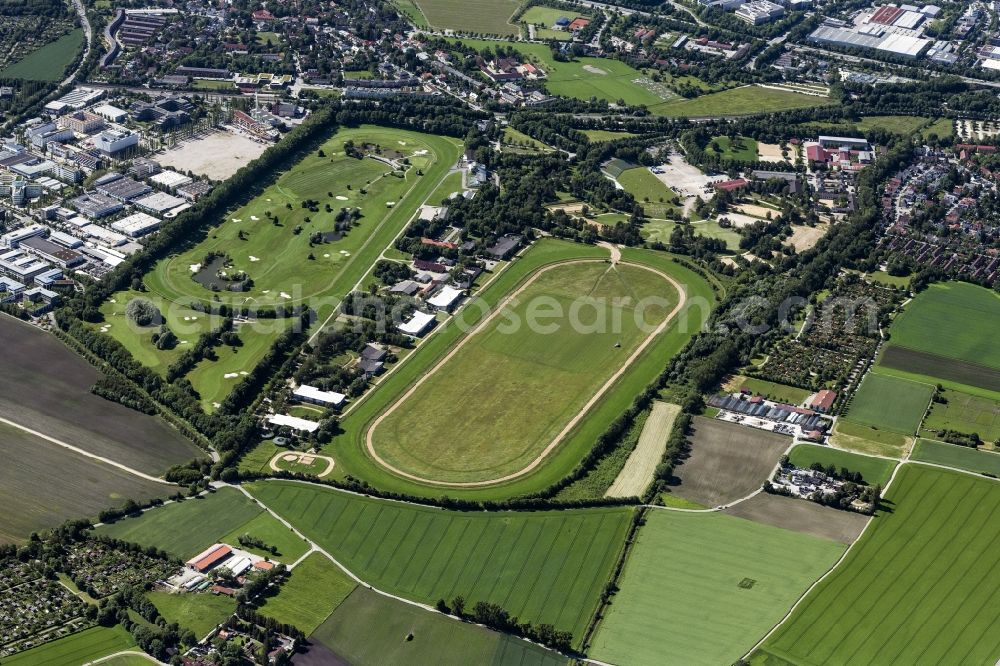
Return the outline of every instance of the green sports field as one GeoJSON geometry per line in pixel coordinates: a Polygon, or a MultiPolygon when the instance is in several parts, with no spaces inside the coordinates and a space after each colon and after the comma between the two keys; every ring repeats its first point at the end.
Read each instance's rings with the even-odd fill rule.
{"type": "Polygon", "coordinates": [[[754,162],[758,161],[757,143],[754,139],[747,137],[737,137],[736,143],[732,142],[728,136],[718,136],[713,139],[706,148],[706,152],[710,155],[715,155],[722,159],[739,161],[754,162]]]}
{"type": "Polygon", "coordinates": [[[811,395],[811,391],[804,389],[757,378],[737,375],[726,383],[727,390],[737,391],[744,387],[755,393],[777,401],[785,402],[792,405],[801,405],[811,395]]]}
{"type": "Polygon", "coordinates": [[[663,277],[643,267],[594,261],[556,265],[533,274],[513,303],[503,308],[498,316],[463,339],[464,345],[437,367],[372,429],[375,452],[396,469],[435,482],[475,482],[496,480],[526,469],[546,448],[636,350],[640,348],[678,302],[678,295],[663,277]],[[647,304],[643,311],[632,309],[647,304]]]}
{"type": "Polygon", "coordinates": [[[356,587],[356,583],[326,557],[319,553],[313,553],[294,568],[289,577],[281,586],[276,595],[268,597],[259,609],[262,614],[297,627],[307,636],[320,626],[356,587]]]}
{"type": "Polygon", "coordinates": [[[591,143],[598,143],[633,137],[636,136],[634,133],[622,131],[596,130],[581,130],[591,143]]]}
{"type": "Polygon", "coordinates": [[[821,463],[824,467],[833,464],[839,472],[841,468],[846,468],[852,472],[858,472],[862,474],[863,482],[869,485],[884,485],[888,482],[896,463],[895,461],[861,455],[825,446],[818,446],[810,444],[799,444],[789,454],[789,460],[795,467],[808,468],[815,463],[821,463]]]}
{"type": "Polygon", "coordinates": [[[1000,564],[1000,524],[994,519],[1000,506],[1000,483],[961,473],[908,463],[898,473],[887,495],[890,512],[881,512],[842,564],[807,596],[785,624],[764,644],[764,650],[781,660],[756,659],[754,663],[827,664],[879,664],[883,666],[926,664],[994,665],[1000,655],[1000,579],[994,574],[1000,564]]]}
{"type": "Polygon", "coordinates": [[[119,625],[110,628],[94,627],[3,659],[4,666],[36,666],[42,664],[46,666],[75,666],[122,651],[135,648],[135,643],[130,634],[119,625]]]}
{"type": "Polygon", "coordinates": [[[320,643],[356,666],[378,666],[386,664],[433,664],[437,666],[466,666],[470,664],[491,664],[495,666],[559,666],[567,663],[567,659],[556,653],[519,639],[494,632],[479,626],[462,622],[394,600],[362,587],[357,587],[320,628],[310,637],[310,641],[320,643]]]}
{"type": "Polygon", "coordinates": [[[911,459],[919,461],[952,467],[980,474],[988,474],[1000,477],[1000,453],[978,450],[966,447],[924,439],[918,439],[911,454],[911,459]]]}
{"type": "Polygon", "coordinates": [[[520,30],[508,21],[520,4],[520,0],[411,0],[418,6],[430,25],[436,28],[453,30],[458,32],[483,33],[502,35],[516,35],[520,30]]]}
{"type": "Polygon", "coordinates": [[[633,509],[621,508],[514,513],[456,512],[373,499],[288,481],[255,482],[246,486],[255,496],[326,550],[360,578],[378,589],[428,604],[462,595],[470,608],[477,601],[496,602],[523,621],[549,624],[572,633],[579,642],[621,549],[633,509]]]}
{"type": "Polygon", "coordinates": [[[236,610],[236,601],[230,597],[222,595],[217,596],[208,592],[175,594],[164,592],[152,591],[146,594],[168,623],[176,623],[184,630],[191,630],[199,640],[204,637],[236,610]]]}
{"type": "Polygon", "coordinates": [[[1000,439],[1000,401],[974,395],[947,388],[940,392],[945,403],[932,403],[930,410],[920,429],[933,438],[933,431],[948,429],[966,433],[977,433],[984,441],[995,442],[1000,439]]]}
{"type": "Polygon", "coordinates": [[[121,519],[114,523],[98,527],[96,533],[146,546],[153,546],[185,560],[192,557],[230,533],[237,531],[264,511],[239,491],[231,488],[222,488],[214,493],[197,498],[191,498],[146,511],[139,517],[121,519]]]}
{"type": "Polygon", "coordinates": [[[851,421],[878,429],[884,429],[908,435],[915,434],[934,392],[934,386],[873,372],[868,373],[851,401],[849,409],[845,418],[851,421]]]}
{"type": "Polygon", "coordinates": [[[55,82],[62,79],[68,66],[83,46],[83,30],[78,28],[71,31],[57,40],[41,47],[0,72],[0,78],[9,79],[20,79],[55,82]]]}
{"type": "Polygon", "coordinates": [[[843,554],[843,544],[716,513],[694,514],[652,509],[626,564],[618,592],[597,631],[589,656],[605,662],[633,666],[676,664],[685,666],[731,664],[737,660],[784,615],[798,597],[843,554]]]}

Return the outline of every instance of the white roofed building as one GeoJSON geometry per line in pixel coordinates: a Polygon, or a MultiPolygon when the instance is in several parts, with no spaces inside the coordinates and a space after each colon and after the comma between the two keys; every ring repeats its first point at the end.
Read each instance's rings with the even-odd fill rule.
{"type": "Polygon", "coordinates": [[[312,386],[303,384],[293,390],[293,395],[298,401],[321,405],[337,407],[342,405],[346,399],[346,395],[338,392],[329,391],[325,391],[312,386]]]}

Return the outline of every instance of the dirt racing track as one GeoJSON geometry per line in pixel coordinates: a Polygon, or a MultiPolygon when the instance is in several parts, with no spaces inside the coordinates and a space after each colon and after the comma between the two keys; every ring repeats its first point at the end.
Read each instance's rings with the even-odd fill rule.
{"type": "Polygon", "coordinates": [[[493,312],[470,331],[441,359],[400,397],[374,420],[366,431],[365,444],[368,453],[377,463],[397,476],[421,483],[435,486],[465,488],[486,487],[511,481],[530,473],[541,465],[545,460],[587,415],[590,411],[635,362],[656,338],[668,328],[684,308],[688,300],[686,292],[682,285],[670,275],[644,264],[620,261],[620,252],[617,248],[609,247],[613,267],[617,265],[625,265],[652,272],[666,281],[678,292],[678,303],[664,319],[637,347],[631,354],[541,452],[534,460],[518,471],[493,479],[478,481],[443,481],[431,479],[407,472],[393,465],[381,457],[374,444],[374,433],[381,423],[404,404],[424,383],[460,352],[465,345],[503,313],[504,309],[546,272],[568,264],[602,262],[604,259],[580,259],[557,262],[545,266],[536,271],[516,289],[508,295],[494,308],[493,312]]]}

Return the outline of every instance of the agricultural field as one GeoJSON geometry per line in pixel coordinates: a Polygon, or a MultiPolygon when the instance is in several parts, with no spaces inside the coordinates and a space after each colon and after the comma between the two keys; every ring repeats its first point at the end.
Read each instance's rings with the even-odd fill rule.
{"type": "Polygon", "coordinates": [[[313,553],[294,568],[289,577],[280,587],[276,595],[268,597],[258,610],[264,615],[294,626],[308,636],[319,627],[350,594],[358,584],[321,553],[313,553]]]}
{"type": "Polygon", "coordinates": [[[839,469],[845,468],[852,472],[861,473],[864,483],[868,485],[880,485],[884,487],[888,482],[896,465],[896,461],[861,455],[825,446],[820,446],[809,444],[799,444],[789,452],[789,462],[793,465],[800,468],[808,468],[817,462],[825,467],[832,465],[839,469]]]}
{"type": "Polygon", "coordinates": [[[130,634],[120,626],[108,627],[94,627],[66,637],[17,654],[4,660],[4,666],[34,666],[41,664],[48,666],[75,666],[119,652],[135,648],[135,643],[130,634]]]}
{"type": "Polygon", "coordinates": [[[269,546],[275,547],[276,552],[253,547],[239,546],[243,549],[261,556],[287,564],[291,564],[295,562],[307,552],[309,548],[308,544],[297,536],[290,530],[265,511],[217,539],[221,542],[235,545],[239,543],[239,537],[247,535],[259,539],[269,546]]]}
{"type": "Polygon", "coordinates": [[[176,623],[184,630],[191,630],[200,639],[205,636],[235,611],[236,603],[232,598],[222,595],[217,596],[208,592],[178,594],[165,592],[151,591],[146,595],[168,623],[176,623]]]}
{"type": "Polygon", "coordinates": [[[603,497],[620,476],[627,476],[623,471],[638,443],[650,411],[647,411],[636,416],[632,424],[611,452],[602,457],[586,475],[560,490],[555,499],[562,501],[603,497]]]}
{"type": "Polygon", "coordinates": [[[916,443],[911,454],[911,460],[919,461],[952,467],[975,473],[1000,477],[1000,454],[921,438],[916,443]]]}
{"type": "Polygon", "coordinates": [[[856,541],[868,523],[869,517],[860,513],[824,506],[808,500],[765,493],[761,493],[724,509],[725,514],[784,529],[802,533],[848,545],[856,541]]]}
{"type": "Polygon", "coordinates": [[[426,18],[428,24],[435,28],[476,34],[517,35],[520,29],[508,22],[520,4],[520,0],[412,0],[426,18]]]}
{"type": "Polygon", "coordinates": [[[533,274],[516,292],[516,305],[505,305],[495,318],[476,328],[375,423],[369,433],[372,451],[397,473],[428,482],[460,485],[501,481],[531,469],[565,433],[593,397],[648,344],[674,308],[681,306],[678,295],[662,275],[639,265],[623,264],[613,267],[603,261],[555,264],[533,274]],[[650,305],[640,314],[627,305],[619,310],[610,304],[617,301],[650,305]],[[530,321],[540,301],[546,303],[546,320],[530,321]],[[459,405],[466,418],[455,418],[455,411],[441,405],[459,405]],[[489,419],[473,417],[489,411],[489,419]],[[639,317],[644,317],[644,327],[636,325],[639,317]]]}
{"type": "Polygon", "coordinates": [[[430,27],[425,16],[423,14],[417,3],[417,0],[393,0],[392,4],[408,18],[417,28],[426,29],[430,27]]]}
{"type": "Polygon", "coordinates": [[[916,296],[895,320],[890,330],[891,343],[879,362],[888,367],[952,381],[995,391],[1000,390],[1000,352],[989,333],[1000,324],[1000,296],[988,289],[965,283],[950,282],[934,284],[916,296]],[[968,322],[976,322],[977,326],[970,326],[968,322]]]}
{"type": "Polygon", "coordinates": [[[650,509],[619,583],[620,588],[596,633],[589,656],[604,662],[633,666],[679,664],[687,666],[733,664],[785,614],[799,596],[843,554],[843,544],[716,513],[694,514],[650,509]]]}
{"type": "Polygon", "coordinates": [[[938,394],[945,402],[932,402],[930,410],[921,426],[921,433],[933,438],[935,432],[946,429],[967,433],[977,433],[984,441],[995,443],[1000,439],[1000,402],[994,400],[965,393],[956,390],[945,388],[938,394]]]}
{"type": "Polygon", "coordinates": [[[868,373],[852,399],[845,418],[856,423],[878,429],[883,429],[908,435],[915,434],[934,393],[934,386],[885,375],[873,371],[868,373]]]}
{"type": "Polygon", "coordinates": [[[670,494],[710,507],[722,505],[746,496],[758,489],[770,476],[782,455],[792,442],[788,437],[731,423],[697,416],[693,422],[694,430],[688,455],[674,470],[675,480],[670,494]]]}
{"type": "Polygon", "coordinates": [[[879,429],[853,422],[844,418],[839,418],[835,426],[831,438],[831,444],[835,447],[864,454],[897,458],[901,458],[913,442],[913,438],[900,433],[883,429],[879,429]]]}
{"type": "Polygon", "coordinates": [[[675,421],[681,410],[680,406],[658,401],[654,401],[651,411],[645,422],[636,446],[627,460],[623,469],[607,491],[606,497],[626,497],[633,496],[640,497],[652,481],[655,469],[662,459],[667,440],[674,426],[675,421]]]}
{"type": "Polygon", "coordinates": [[[726,159],[735,161],[754,162],[759,160],[756,140],[746,137],[738,136],[734,143],[729,136],[719,136],[712,139],[706,148],[706,152],[713,154],[722,159],[726,159]]]}
{"type": "Polygon", "coordinates": [[[61,37],[31,52],[21,59],[0,71],[0,78],[56,82],[63,79],[66,69],[83,46],[83,30],[78,28],[72,30],[61,37]]]}
{"type": "Polygon", "coordinates": [[[655,114],[673,117],[736,116],[756,114],[832,105],[836,102],[830,98],[784,90],[770,89],[757,86],[745,86],[703,95],[693,99],[679,99],[650,106],[650,111],[655,114]]]}
{"type": "Polygon", "coordinates": [[[434,664],[438,666],[465,666],[469,664],[492,664],[496,666],[564,666],[568,660],[557,653],[519,639],[494,632],[480,626],[462,622],[400,602],[359,586],[310,637],[310,641],[320,644],[355,666],[376,666],[384,664],[434,664]]]}
{"type": "Polygon", "coordinates": [[[205,454],[160,418],[145,415],[91,393],[90,389],[101,375],[93,366],[63,345],[55,337],[7,316],[0,316],[0,337],[3,341],[4,354],[0,358],[0,375],[9,379],[0,383],[0,417],[100,456],[106,457],[144,473],[156,475],[162,474],[171,466],[205,454]],[[32,400],[25,400],[25,393],[30,390],[32,400]]]}
{"type": "Polygon", "coordinates": [[[6,512],[0,520],[0,543],[24,543],[32,532],[54,528],[72,518],[90,517],[95,519],[102,510],[123,505],[127,499],[143,502],[157,497],[164,498],[176,492],[176,486],[149,481],[114,467],[60,447],[48,441],[7,425],[0,423],[0,437],[6,462],[0,469],[0,497],[6,512]]]}
{"type": "Polygon", "coordinates": [[[788,620],[764,644],[754,664],[882,664],[886,666],[923,663],[994,664],[1000,656],[1000,642],[996,630],[1000,623],[1000,585],[994,573],[1000,561],[995,544],[1000,537],[1000,525],[993,519],[1000,506],[1000,484],[962,473],[907,463],[898,473],[884,503],[891,509],[880,513],[844,561],[804,599],[788,620]]]}
{"type": "Polygon", "coordinates": [[[809,390],[797,387],[785,385],[770,381],[741,375],[736,375],[725,382],[725,391],[734,392],[746,388],[755,394],[763,396],[768,399],[793,405],[802,405],[811,394],[809,390]]]}
{"type": "Polygon", "coordinates": [[[601,591],[622,548],[632,509],[622,508],[519,513],[456,512],[373,499],[289,481],[270,481],[252,483],[246,487],[262,502],[327,551],[361,579],[379,589],[428,604],[462,595],[470,607],[480,600],[498,604],[523,621],[552,624],[558,629],[571,631],[578,642],[596,606],[601,591]]]}
{"type": "Polygon", "coordinates": [[[263,509],[239,491],[232,488],[221,488],[215,492],[196,498],[191,498],[146,511],[141,516],[124,518],[96,529],[97,534],[132,542],[147,547],[152,546],[184,560],[192,557],[230,533],[240,533],[241,528],[262,513],[263,509]],[[198,526],[198,529],[178,529],[185,526],[198,526]]]}
{"type": "MultiPolygon", "coordinates": [[[[714,293],[706,280],[664,253],[626,248],[622,250],[623,260],[650,266],[674,277],[685,290],[691,305],[681,312],[665,332],[655,338],[648,349],[617,381],[612,389],[593,405],[587,415],[532,473],[503,484],[479,488],[446,488],[449,496],[482,499],[505,498],[540,490],[562,477],[575,465],[606,428],[659,373],[665,360],[678,351],[701,325],[715,301],[714,293]]],[[[363,478],[385,489],[434,496],[442,494],[442,488],[411,481],[391,473],[369,456],[365,437],[375,419],[410,389],[414,383],[456,347],[461,338],[483,318],[483,308],[476,306],[461,310],[456,318],[440,325],[398,369],[380,383],[378,390],[367,394],[339,424],[343,430],[323,452],[335,458],[337,464],[331,478],[363,478]]],[[[490,276],[488,286],[476,295],[493,308],[541,267],[574,259],[606,259],[609,253],[603,248],[543,238],[534,244],[526,253],[495,276],[490,276]]],[[[606,352],[621,351],[613,349],[615,340],[611,340],[606,352]]],[[[460,405],[467,401],[463,395],[460,405]]]]}

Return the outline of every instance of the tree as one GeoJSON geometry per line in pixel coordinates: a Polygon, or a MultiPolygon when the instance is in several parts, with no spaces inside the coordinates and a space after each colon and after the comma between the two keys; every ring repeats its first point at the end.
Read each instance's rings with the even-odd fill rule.
{"type": "Polygon", "coordinates": [[[126,307],[126,316],[134,323],[139,326],[144,327],[161,323],[162,319],[161,313],[149,300],[141,298],[135,298],[130,301],[126,307]]]}

